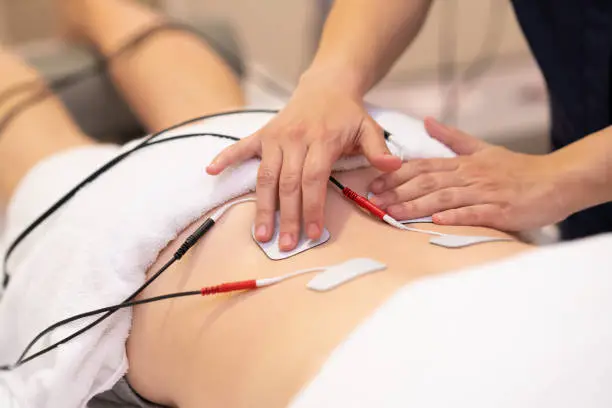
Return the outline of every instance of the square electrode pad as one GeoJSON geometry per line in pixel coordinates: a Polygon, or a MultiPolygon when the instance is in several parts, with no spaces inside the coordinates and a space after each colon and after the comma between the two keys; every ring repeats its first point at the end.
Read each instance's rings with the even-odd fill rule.
{"type": "Polygon", "coordinates": [[[327,229],[323,227],[323,231],[319,239],[315,240],[309,239],[306,235],[303,228],[296,248],[290,251],[281,251],[279,247],[280,231],[279,233],[280,223],[280,213],[278,210],[275,215],[275,231],[270,241],[263,243],[259,242],[255,237],[255,225],[252,226],[252,236],[254,240],[269,258],[273,260],[280,260],[285,259],[318,246],[328,241],[331,235],[327,229]]]}

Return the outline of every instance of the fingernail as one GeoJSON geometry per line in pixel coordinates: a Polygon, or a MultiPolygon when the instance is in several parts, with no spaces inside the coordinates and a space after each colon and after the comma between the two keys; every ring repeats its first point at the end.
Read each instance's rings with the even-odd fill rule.
{"type": "Polygon", "coordinates": [[[432,221],[436,224],[442,224],[446,223],[446,216],[439,214],[434,214],[432,217],[432,221]]]}
{"type": "Polygon", "coordinates": [[[293,245],[293,238],[291,234],[289,233],[282,233],[280,241],[280,245],[281,249],[288,249],[292,247],[293,245]]]}
{"type": "Polygon", "coordinates": [[[259,240],[267,238],[267,227],[263,224],[262,224],[258,226],[256,230],[256,238],[259,240]]]}
{"type": "Polygon", "coordinates": [[[376,180],[371,184],[371,188],[372,192],[377,193],[381,192],[382,188],[383,190],[384,182],[381,180],[376,180]]]}
{"type": "Polygon", "coordinates": [[[384,204],[384,200],[379,197],[380,196],[372,195],[369,199],[370,202],[379,207],[383,206],[384,204]]]}
{"type": "Polygon", "coordinates": [[[319,238],[320,234],[320,230],[318,225],[316,224],[318,223],[310,223],[307,229],[307,234],[310,239],[315,239],[319,238]]]}
{"type": "Polygon", "coordinates": [[[214,161],[207,166],[206,170],[209,171],[213,171],[213,172],[217,170],[218,166],[218,162],[214,161]]]}
{"type": "Polygon", "coordinates": [[[431,122],[430,122],[432,126],[436,127],[440,130],[447,131],[450,129],[447,126],[437,120],[432,118],[431,122]]]}

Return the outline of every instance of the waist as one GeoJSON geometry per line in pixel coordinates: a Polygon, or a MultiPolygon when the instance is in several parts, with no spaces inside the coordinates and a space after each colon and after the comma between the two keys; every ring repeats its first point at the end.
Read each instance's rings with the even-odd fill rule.
{"type": "MultiPolygon", "coordinates": [[[[294,394],[315,375],[332,350],[347,337],[356,326],[399,288],[417,278],[473,265],[526,250],[527,246],[517,242],[497,243],[458,250],[450,250],[429,245],[427,235],[395,230],[356,210],[340,196],[330,191],[326,208],[326,225],[332,236],[327,244],[283,261],[270,261],[251,239],[251,226],[255,209],[254,204],[244,204],[231,210],[199,245],[196,251],[175,269],[169,271],[142,296],[148,297],[236,280],[271,277],[300,269],[335,264],[356,257],[370,257],[386,264],[386,270],[358,279],[329,292],[319,293],[307,290],[305,284],[312,276],[300,277],[269,288],[238,295],[178,300],[138,307],[134,312],[133,328],[128,347],[131,369],[131,382],[148,397],[183,407],[200,406],[204,403],[214,406],[286,406],[294,394]]],[[[339,175],[343,181],[362,190],[375,173],[367,169],[339,175]]],[[[483,234],[474,227],[472,234],[483,234]]],[[[427,230],[439,227],[423,225],[427,230]]],[[[501,234],[489,230],[486,234],[501,234]]]]}

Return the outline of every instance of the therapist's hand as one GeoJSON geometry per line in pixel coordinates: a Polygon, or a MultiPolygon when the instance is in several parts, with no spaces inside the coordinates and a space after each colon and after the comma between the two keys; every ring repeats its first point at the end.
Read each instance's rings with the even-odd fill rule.
{"type": "Polygon", "coordinates": [[[562,163],[558,163],[549,155],[538,156],[515,153],[501,147],[493,146],[453,128],[447,127],[432,119],[427,119],[425,123],[428,133],[459,155],[455,158],[421,159],[406,162],[399,171],[380,176],[371,183],[370,190],[375,194],[371,201],[387,210],[390,215],[397,219],[407,219],[433,215],[434,223],[446,225],[460,225],[485,226],[508,231],[516,231],[544,226],[562,220],[568,215],[567,206],[561,198],[560,179],[562,163]]]}
{"type": "Polygon", "coordinates": [[[270,239],[274,230],[274,215],[278,200],[280,204],[280,249],[291,250],[296,246],[300,231],[302,216],[308,238],[316,239],[321,235],[324,218],[324,209],[328,180],[334,162],[343,154],[363,153],[373,166],[385,172],[396,170],[401,166],[401,160],[391,155],[386,146],[382,129],[370,116],[364,107],[361,96],[352,95],[337,84],[320,80],[303,78],[287,106],[261,130],[222,151],[207,168],[209,174],[218,174],[231,165],[239,163],[255,156],[261,157],[256,189],[257,209],[255,224],[255,237],[264,243],[270,239]]]}

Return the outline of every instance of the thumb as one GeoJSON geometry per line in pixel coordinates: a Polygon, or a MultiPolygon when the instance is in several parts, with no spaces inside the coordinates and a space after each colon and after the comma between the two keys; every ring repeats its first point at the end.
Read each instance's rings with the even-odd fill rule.
{"type": "Polygon", "coordinates": [[[457,129],[445,126],[436,120],[430,117],[425,119],[425,128],[431,137],[439,141],[448,147],[454,152],[459,155],[470,155],[485,148],[488,144],[472,136],[457,129]]]}
{"type": "Polygon", "coordinates": [[[371,164],[378,169],[385,172],[389,172],[394,171],[400,168],[402,164],[401,158],[392,155],[387,146],[384,136],[384,130],[371,118],[362,124],[359,139],[359,144],[364,155],[371,164]]]}

